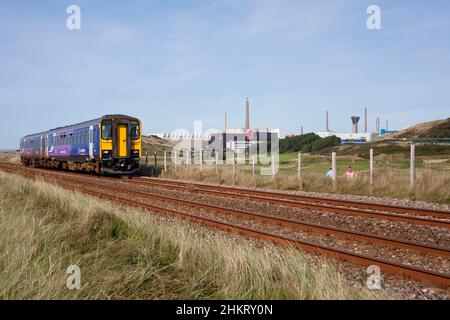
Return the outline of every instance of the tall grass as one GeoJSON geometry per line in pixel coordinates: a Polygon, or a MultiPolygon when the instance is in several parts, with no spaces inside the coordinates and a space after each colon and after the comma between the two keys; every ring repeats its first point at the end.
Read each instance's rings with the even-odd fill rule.
{"type": "Polygon", "coordinates": [[[40,182],[31,182],[20,177],[0,172],[0,298],[7,299],[221,299],[367,299],[388,297],[385,291],[370,291],[362,285],[348,282],[327,260],[317,259],[318,263],[311,263],[303,253],[294,249],[277,247],[267,244],[255,246],[250,241],[144,212],[126,207],[122,207],[40,182]],[[66,288],[67,266],[77,264],[81,269],[81,290],[70,290],[66,288]]]}
{"type": "Polygon", "coordinates": [[[256,187],[287,190],[300,190],[304,191],[374,196],[416,200],[450,204],[450,172],[425,169],[416,170],[416,182],[414,188],[410,189],[409,171],[405,170],[386,168],[379,168],[375,170],[373,182],[370,186],[368,171],[359,171],[356,178],[349,180],[344,177],[338,177],[335,190],[331,180],[323,174],[304,172],[302,178],[301,188],[295,171],[280,171],[275,177],[256,174],[254,178],[247,168],[237,167],[234,179],[232,166],[223,166],[217,172],[214,166],[205,166],[201,169],[197,166],[192,168],[179,167],[176,173],[171,167],[164,177],[204,182],[249,187],[256,187]]]}

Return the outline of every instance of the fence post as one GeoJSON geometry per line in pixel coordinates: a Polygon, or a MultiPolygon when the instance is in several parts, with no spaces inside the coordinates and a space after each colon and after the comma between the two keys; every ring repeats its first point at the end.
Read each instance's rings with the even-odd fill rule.
{"type": "Polygon", "coordinates": [[[273,155],[271,156],[272,160],[271,158],[272,162],[272,179],[275,184],[275,156],[273,155]]]}
{"type": "Polygon", "coordinates": [[[256,155],[252,155],[252,174],[253,186],[255,190],[257,185],[256,182],[255,168],[256,162],[256,155]]]}
{"type": "Polygon", "coordinates": [[[167,172],[167,159],[166,155],[167,151],[165,149],[164,152],[164,172],[167,172]]]}
{"type": "Polygon", "coordinates": [[[189,149],[187,149],[185,150],[186,154],[186,172],[189,173],[190,162],[191,158],[190,157],[190,153],[189,149]]]}
{"type": "Polygon", "coordinates": [[[174,152],[175,150],[174,161],[174,167],[175,179],[177,176],[177,162],[178,152],[175,148],[174,152]]]}
{"type": "Polygon", "coordinates": [[[410,187],[413,188],[414,188],[415,182],[415,145],[413,144],[411,144],[410,161],[410,187]]]}
{"type": "Polygon", "coordinates": [[[234,151],[233,156],[233,167],[232,176],[233,174],[232,181],[234,187],[235,184],[236,168],[236,154],[234,151]]]}
{"type": "Polygon", "coordinates": [[[371,147],[370,152],[370,174],[369,178],[371,186],[373,183],[373,177],[374,163],[373,154],[373,150],[371,147]]]}
{"type": "Polygon", "coordinates": [[[252,158],[252,175],[254,178],[255,174],[255,155],[253,155],[252,158]]]}
{"type": "Polygon", "coordinates": [[[302,154],[300,151],[298,154],[298,173],[297,177],[298,179],[299,189],[301,192],[303,188],[301,172],[302,166],[302,154]]]}
{"type": "Polygon", "coordinates": [[[216,164],[216,174],[218,174],[218,169],[219,155],[217,151],[215,152],[216,164]]]}
{"type": "Polygon", "coordinates": [[[336,179],[337,177],[336,159],[336,152],[332,152],[332,179],[333,191],[336,191],[337,187],[336,179]]]}
{"type": "Polygon", "coordinates": [[[145,167],[144,173],[145,171],[145,173],[143,174],[148,175],[148,170],[149,172],[148,165],[148,151],[146,151],[145,154],[145,164],[146,162],[145,167]]]}

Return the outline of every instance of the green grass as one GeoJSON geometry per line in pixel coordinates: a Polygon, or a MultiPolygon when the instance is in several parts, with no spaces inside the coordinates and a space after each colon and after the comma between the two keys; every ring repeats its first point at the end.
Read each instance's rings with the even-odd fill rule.
{"type": "Polygon", "coordinates": [[[326,259],[317,259],[317,263],[313,263],[299,250],[278,247],[268,244],[255,245],[253,241],[177,221],[163,219],[159,216],[126,207],[122,207],[40,182],[32,182],[20,177],[0,172],[0,299],[376,299],[390,297],[383,291],[370,291],[362,285],[348,282],[326,259]],[[81,290],[70,290],[66,288],[67,266],[77,264],[81,269],[81,290]]]}

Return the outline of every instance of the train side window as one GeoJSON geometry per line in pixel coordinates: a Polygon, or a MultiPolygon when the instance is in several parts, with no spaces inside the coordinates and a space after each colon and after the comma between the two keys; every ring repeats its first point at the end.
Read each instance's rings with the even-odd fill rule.
{"type": "Polygon", "coordinates": [[[139,124],[136,122],[131,122],[130,125],[130,138],[133,140],[137,140],[139,137],[140,133],[139,124]]]}
{"type": "Polygon", "coordinates": [[[112,121],[110,120],[103,120],[102,123],[101,128],[102,128],[101,132],[101,136],[103,140],[108,140],[112,139],[112,121]]]}

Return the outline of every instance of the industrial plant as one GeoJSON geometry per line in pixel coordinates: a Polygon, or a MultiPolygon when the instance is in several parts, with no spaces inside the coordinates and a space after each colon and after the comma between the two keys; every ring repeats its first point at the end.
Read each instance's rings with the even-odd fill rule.
{"type": "Polygon", "coordinates": [[[330,130],[329,123],[329,113],[327,110],[325,113],[325,131],[316,132],[316,134],[322,138],[332,136],[336,136],[341,139],[341,143],[363,143],[368,142],[383,134],[392,133],[393,131],[388,131],[388,122],[386,119],[386,129],[380,129],[380,118],[376,118],[376,130],[372,132],[369,131],[368,126],[368,111],[367,106],[364,110],[364,130],[361,132],[359,129],[359,122],[361,118],[360,116],[350,116],[351,124],[351,132],[334,132],[330,130]]]}
{"type": "Polygon", "coordinates": [[[244,114],[245,112],[244,126],[237,128],[229,128],[227,122],[228,121],[226,111],[224,114],[224,125],[223,130],[215,130],[216,132],[200,134],[198,135],[185,132],[176,132],[169,134],[157,134],[157,136],[177,143],[182,142],[185,146],[190,144],[192,149],[196,146],[202,146],[205,150],[215,151],[232,150],[239,154],[245,153],[252,146],[276,139],[282,138],[281,131],[280,129],[261,128],[250,128],[250,104],[247,96],[244,103],[244,114]]]}

